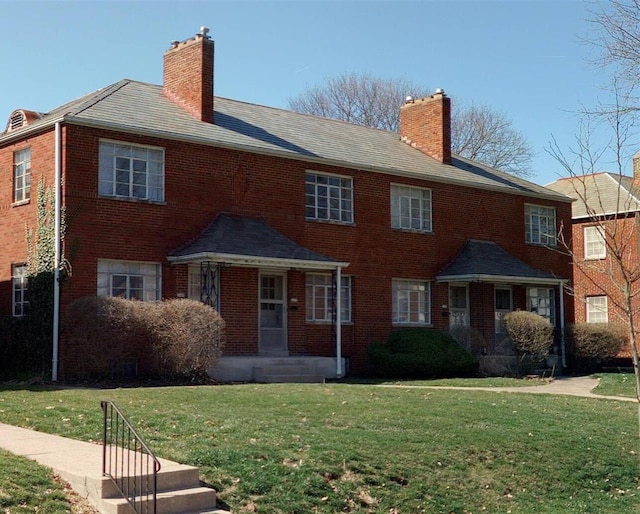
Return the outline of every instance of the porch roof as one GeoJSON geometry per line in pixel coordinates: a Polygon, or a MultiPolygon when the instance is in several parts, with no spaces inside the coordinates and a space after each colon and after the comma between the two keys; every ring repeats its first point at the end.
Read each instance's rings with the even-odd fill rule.
{"type": "Polygon", "coordinates": [[[468,240],[455,258],[443,269],[436,276],[437,281],[442,282],[458,281],[463,282],[482,282],[524,284],[559,285],[567,281],[551,274],[534,268],[514,257],[493,241],[468,240]]]}
{"type": "Polygon", "coordinates": [[[232,265],[256,267],[275,267],[329,270],[346,267],[349,263],[339,261],[315,252],[296,243],[277,231],[263,220],[227,214],[219,214],[203,232],[192,241],[169,253],[168,260],[174,263],[200,262],[206,260],[232,265]]]}

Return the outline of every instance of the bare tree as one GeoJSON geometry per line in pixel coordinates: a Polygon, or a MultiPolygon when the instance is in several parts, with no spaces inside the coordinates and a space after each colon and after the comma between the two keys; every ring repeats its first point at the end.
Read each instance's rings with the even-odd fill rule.
{"type": "Polygon", "coordinates": [[[591,21],[595,26],[595,34],[586,41],[593,46],[600,52],[595,62],[603,67],[612,67],[614,79],[634,90],[639,84],[640,60],[640,0],[610,0],[606,2],[596,2],[591,21]]]}
{"type": "MultiPolygon", "coordinates": [[[[289,108],[295,111],[341,120],[360,125],[397,132],[399,128],[399,110],[407,96],[424,97],[431,94],[426,88],[418,86],[405,79],[384,79],[365,74],[360,75],[351,73],[328,79],[325,84],[310,88],[299,95],[289,100],[289,108]]],[[[520,176],[530,176],[533,152],[525,137],[513,127],[512,123],[504,114],[498,113],[485,106],[458,106],[454,104],[452,116],[452,152],[520,176]]]]}
{"type": "MultiPolygon", "coordinates": [[[[606,296],[611,308],[609,313],[616,315],[627,331],[629,348],[635,374],[636,395],[638,402],[638,418],[640,431],[640,373],[638,351],[638,344],[640,328],[640,203],[640,187],[629,177],[624,175],[624,168],[630,157],[629,149],[636,136],[634,124],[635,115],[617,103],[615,108],[604,107],[593,112],[585,112],[575,139],[577,145],[565,153],[554,140],[548,151],[562,166],[569,177],[559,182],[571,190],[562,191],[577,199],[574,209],[580,210],[582,222],[578,227],[580,231],[585,226],[594,227],[599,232],[606,251],[605,259],[589,260],[573,247],[570,241],[560,240],[562,247],[571,258],[574,269],[574,280],[582,279],[588,286],[591,295],[594,291],[606,296]],[[605,123],[611,131],[612,136],[605,148],[597,148],[592,141],[595,128],[605,123]],[[609,180],[598,181],[602,157],[609,152],[615,156],[614,171],[609,172],[609,180]]],[[[575,301],[585,301],[585,291],[574,291],[575,301]]],[[[575,229],[573,235],[574,239],[581,236],[575,229]]]]}

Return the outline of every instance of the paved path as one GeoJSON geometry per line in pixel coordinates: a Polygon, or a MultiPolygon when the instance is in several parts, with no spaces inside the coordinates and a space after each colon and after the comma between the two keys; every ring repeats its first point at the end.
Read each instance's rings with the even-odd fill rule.
{"type": "Polygon", "coordinates": [[[468,387],[446,386],[425,386],[421,385],[417,386],[396,384],[390,385],[381,385],[381,387],[414,388],[444,389],[455,390],[475,390],[495,392],[524,393],[561,395],[587,397],[632,402],[637,402],[636,398],[631,397],[611,396],[598,395],[591,392],[599,384],[599,379],[590,377],[559,377],[547,384],[527,386],[511,387],[468,387]]]}

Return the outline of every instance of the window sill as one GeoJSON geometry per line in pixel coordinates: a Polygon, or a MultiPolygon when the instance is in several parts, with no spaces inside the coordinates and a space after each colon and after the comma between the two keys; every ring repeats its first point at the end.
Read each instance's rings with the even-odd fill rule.
{"type": "Polygon", "coordinates": [[[13,202],[11,205],[12,209],[14,207],[18,207],[24,205],[26,205],[30,203],[30,199],[26,199],[26,200],[19,201],[17,202],[13,202]]]}
{"type": "Polygon", "coordinates": [[[550,244],[531,242],[526,242],[525,240],[525,244],[531,246],[539,247],[544,248],[554,249],[558,247],[557,243],[555,244],[550,244]]]}
{"type": "Polygon", "coordinates": [[[392,322],[393,327],[397,327],[401,328],[404,327],[408,328],[412,327],[416,327],[433,328],[433,324],[431,323],[418,323],[420,322],[411,323],[392,322]]]}
{"type": "Polygon", "coordinates": [[[119,196],[99,195],[98,197],[101,199],[113,200],[126,202],[147,204],[154,205],[167,205],[167,201],[161,201],[145,199],[136,198],[119,196]]]}
{"type": "Polygon", "coordinates": [[[602,256],[604,257],[585,257],[584,260],[592,262],[593,261],[602,261],[606,259],[606,256],[602,256]]]}
{"type": "Polygon", "coordinates": [[[307,223],[308,222],[333,225],[347,226],[351,226],[355,227],[356,226],[355,222],[346,222],[334,220],[317,219],[313,218],[306,218],[307,223]]]}
{"type": "Polygon", "coordinates": [[[406,233],[411,233],[428,235],[432,235],[434,234],[433,230],[429,230],[411,229],[396,227],[391,227],[391,228],[393,232],[406,233]]]}
{"type": "MultiPolygon", "coordinates": [[[[310,325],[330,326],[334,323],[331,321],[323,321],[309,320],[305,320],[305,324],[310,325]]],[[[351,321],[342,321],[340,326],[353,326],[353,322],[351,321]]]]}

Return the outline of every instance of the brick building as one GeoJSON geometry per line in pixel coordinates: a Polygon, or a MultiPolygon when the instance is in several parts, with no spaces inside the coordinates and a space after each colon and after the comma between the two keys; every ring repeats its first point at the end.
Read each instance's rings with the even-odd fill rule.
{"type": "MultiPolygon", "coordinates": [[[[616,173],[603,172],[562,178],[546,186],[560,193],[574,198],[572,217],[573,276],[572,281],[575,311],[574,316],[576,322],[625,324],[627,319],[625,311],[626,296],[624,292],[625,279],[621,276],[621,269],[614,254],[621,256],[626,270],[635,285],[640,267],[640,241],[639,234],[640,212],[640,153],[633,160],[634,177],[626,176],[616,173]]],[[[619,354],[619,358],[631,358],[631,352],[626,345],[619,354]]],[[[631,307],[636,312],[640,311],[640,299],[636,294],[631,307]]],[[[635,330],[640,332],[640,325],[635,330]]]]}
{"type": "MultiPolygon", "coordinates": [[[[125,79],[46,113],[14,110],[0,139],[0,168],[6,171],[0,193],[2,246],[0,250],[0,312],[21,315],[25,304],[25,224],[35,224],[36,207],[31,186],[43,178],[50,186],[60,174],[59,202],[70,216],[62,247],[73,268],[73,276],[61,291],[61,314],[71,300],[88,295],[116,295],[147,300],[188,296],[217,307],[227,324],[226,354],[212,374],[223,379],[253,379],[271,363],[302,362],[324,377],[367,371],[366,346],[385,339],[392,330],[408,326],[474,329],[473,352],[491,354],[504,336],[499,321],[504,313],[514,309],[535,309],[561,328],[565,317],[562,284],[571,274],[569,259],[553,249],[563,219],[568,227],[572,206],[566,196],[451,153],[450,99],[440,90],[429,98],[410,100],[401,108],[401,134],[213,96],[214,43],[204,31],[188,41],[174,42],[164,56],[164,84],[160,86],[125,79]]],[[[63,375],[78,365],[60,340],[60,368],[63,375]]]]}

